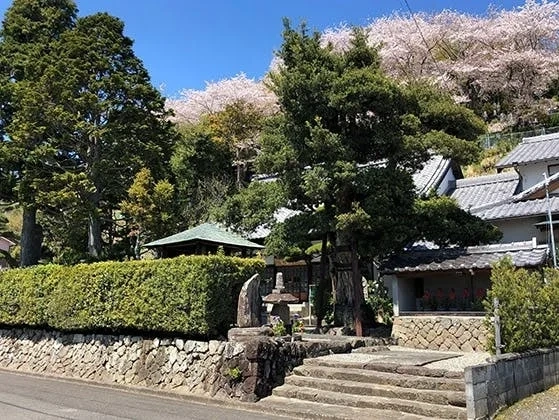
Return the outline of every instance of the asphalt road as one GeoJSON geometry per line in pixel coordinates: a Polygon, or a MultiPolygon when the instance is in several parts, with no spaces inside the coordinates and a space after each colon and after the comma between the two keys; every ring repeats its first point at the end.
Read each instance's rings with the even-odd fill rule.
{"type": "Polygon", "coordinates": [[[286,419],[283,417],[276,417],[268,413],[253,412],[218,404],[194,402],[185,398],[153,395],[152,393],[136,392],[78,382],[0,371],[0,418],[9,420],[61,419],[163,419],[202,420],[217,419],[222,420],[235,419],[252,420],[275,419],[286,419]]]}

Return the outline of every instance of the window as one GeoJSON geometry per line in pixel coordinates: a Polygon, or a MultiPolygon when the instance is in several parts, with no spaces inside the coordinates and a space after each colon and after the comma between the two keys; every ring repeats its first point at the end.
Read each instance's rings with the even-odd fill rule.
{"type": "Polygon", "coordinates": [[[551,176],[559,172],[559,164],[555,164],[551,165],[548,165],[548,175],[551,176]]]}

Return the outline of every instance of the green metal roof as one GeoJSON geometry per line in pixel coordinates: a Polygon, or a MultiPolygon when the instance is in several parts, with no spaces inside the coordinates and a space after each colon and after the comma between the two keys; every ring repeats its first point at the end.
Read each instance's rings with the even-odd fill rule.
{"type": "Polygon", "coordinates": [[[158,247],[170,245],[176,245],[193,241],[202,241],[214,243],[220,245],[225,245],[243,248],[261,249],[265,247],[245,239],[239,235],[229,232],[214,224],[209,223],[205,223],[188,230],[145,244],[145,247],[158,247]]]}

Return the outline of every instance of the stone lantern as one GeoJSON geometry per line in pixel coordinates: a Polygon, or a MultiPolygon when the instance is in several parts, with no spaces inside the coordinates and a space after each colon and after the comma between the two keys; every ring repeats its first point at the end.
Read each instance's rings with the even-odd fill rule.
{"type": "Polygon", "coordinates": [[[276,276],[275,288],[272,291],[272,293],[264,297],[263,302],[273,304],[270,314],[272,316],[277,316],[282,320],[288,331],[290,331],[291,327],[290,311],[288,303],[298,303],[298,298],[289,293],[285,293],[284,289],[285,289],[283,282],[283,274],[279,271],[276,276]]]}

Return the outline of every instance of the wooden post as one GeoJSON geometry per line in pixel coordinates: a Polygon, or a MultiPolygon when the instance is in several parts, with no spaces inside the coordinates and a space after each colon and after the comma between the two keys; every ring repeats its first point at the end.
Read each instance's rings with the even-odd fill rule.
{"type": "Polygon", "coordinates": [[[499,302],[498,298],[495,297],[493,300],[494,312],[494,318],[495,340],[495,345],[496,355],[500,355],[502,346],[501,341],[501,331],[499,311],[499,302]]]}

